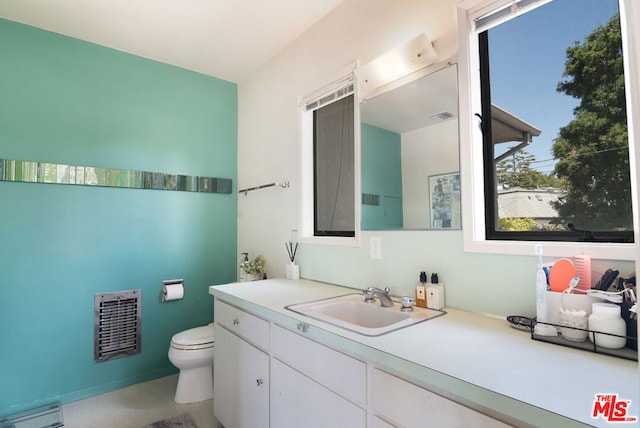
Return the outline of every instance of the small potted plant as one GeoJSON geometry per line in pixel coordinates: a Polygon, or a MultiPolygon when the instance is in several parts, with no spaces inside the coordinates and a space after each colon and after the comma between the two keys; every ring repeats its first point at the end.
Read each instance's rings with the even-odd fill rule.
{"type": "Polygon", "coordinates": [[[260,280],[264,278],[265,270],[265,260],[262,255],[258,255],[253,261],[249,261],[244,263],[244,271],[247,275],[247,281],[260,280]]]}

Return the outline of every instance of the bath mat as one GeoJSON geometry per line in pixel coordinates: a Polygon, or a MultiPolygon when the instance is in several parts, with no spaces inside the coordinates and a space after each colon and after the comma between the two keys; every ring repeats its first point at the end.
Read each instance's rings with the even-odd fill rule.
{"type": "Polygon", "coordinates": [[[197,428],[197,426],[191,417],[189,413],[185,413],[180,415],[170,418],[162,420],[149,424],[144,428],[197,428]]]}

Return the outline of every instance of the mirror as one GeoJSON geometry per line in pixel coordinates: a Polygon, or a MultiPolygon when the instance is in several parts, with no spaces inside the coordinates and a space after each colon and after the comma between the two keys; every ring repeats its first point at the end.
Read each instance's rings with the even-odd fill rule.
{"type": "Polygon", "coordinates": [[[361,102],[360,107],[361,132],[362,206],[362,230],[399,229],[461,229],[460,208],[457,71],[456,65],[448,65],[439,70],[361,102]]]}
{"type": "Polygon", "coordinates": [[[7,181],[31,183],[41,183],[124,188],[147,189],[230,194],[232,190],[232,179],[173,174],[99,167],[84,166],[20,160],[0,159],[0,181],[7,181]]]}

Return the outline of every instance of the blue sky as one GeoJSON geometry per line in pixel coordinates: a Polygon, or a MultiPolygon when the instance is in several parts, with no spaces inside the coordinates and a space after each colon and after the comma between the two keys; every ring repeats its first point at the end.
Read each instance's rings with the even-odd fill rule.
{"type": "MultiPolygon", "coordinates": [[[[541,136],[535,137],[526,150],[535,155],[538,161],[552,159],[551,147],[559,129],[573,119],[573,110],[579,101],[556,91],[556,86],[562,79],[566,57],[566,48],[577,42],[583,42],[586,36],[596,28],[606,23],[618,10],[618,0],[556,0],[489,30],[490,40],[492,102],[542,131],[541,136]]],[[[544,173],[553,171],[553,161],[531,164],[544,173]]],[[[504,147],[512,145],[505,142],[504,147]]]]}

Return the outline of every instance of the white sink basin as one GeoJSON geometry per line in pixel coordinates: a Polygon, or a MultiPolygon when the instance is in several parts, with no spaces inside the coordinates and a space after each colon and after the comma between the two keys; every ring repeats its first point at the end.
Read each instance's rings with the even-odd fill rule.
{"type": "Polygon", "coordinates": [[[377,336],[440,316],[447,312],[438,310],[414,307],[412,311],[404,312],[400,310],[401,304],[395,300],[393,307],[382,307],[377,299],[372,303],[365,302],[362,294],[353,293],[341,296],[286,306],[285,308],[294,312],[350,330],[368,336],[377,336]]]}

